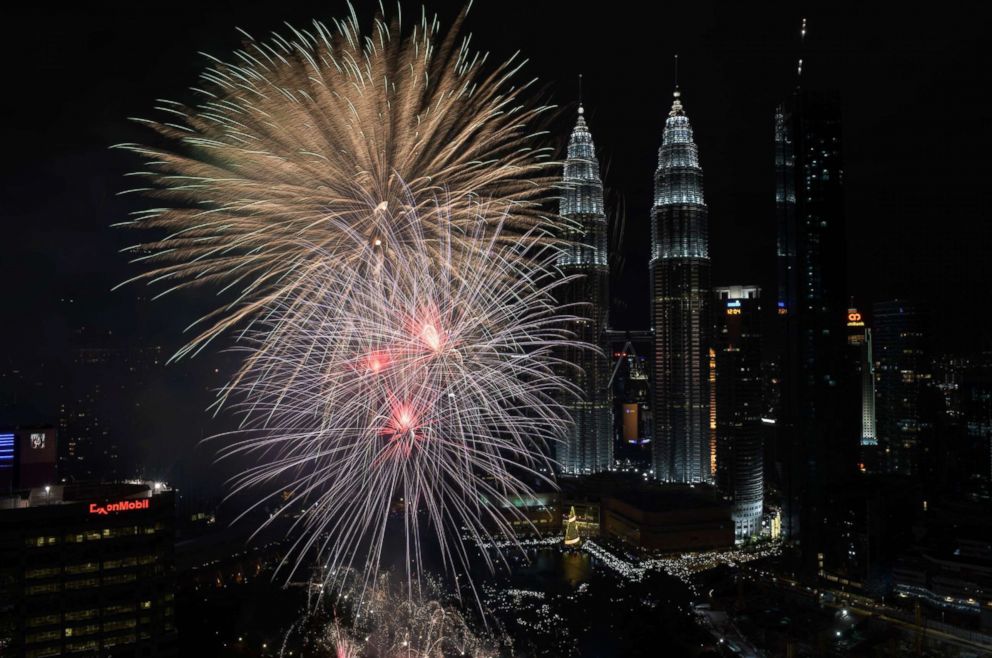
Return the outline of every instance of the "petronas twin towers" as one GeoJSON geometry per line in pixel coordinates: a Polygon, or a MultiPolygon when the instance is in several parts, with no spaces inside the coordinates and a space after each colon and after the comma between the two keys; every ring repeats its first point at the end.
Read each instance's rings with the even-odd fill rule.
{"type": "MultiPolygon", "coordinates": [[[[657,480],[685,483],[711,482],[709,362],[710,332],[710,265],[708,249],[708,217],[703,195],[702,174],[691,127],[676,88],[672,108],[666,120],[655,178],[655,193],[651,219],[651,317],[655,348],[653,409],[654,421],[653,471],[657,480]]],[[[580,339],[598,345],[608,354],[605,335],[609,296],[606,221],[603,205],[603,189],[591,135],[581,109],[569,142],[560,212],[567,223],[564,233],[572,244],[558,261],[563,274],[584,274],[564,286],[563,302],[575,304],[571,312],[581,318],[574,329],[580,339]]],[[[581,370],[576,382],[586,395],[569,407],[575,424],[557,458],[565,475],[580,475],[609,470],[612,465],[613,428],[609,384],[609,364],[604,355],[585,350],[565,356],[581,370]]]]}
{"type": "MultiPolygon", "coordinates": [[[[607,226],[603,197],[603,189],[591,134],[588,129],[580,106],[578,120],[570,138],[564,170],[564,188],[558,213],[567,221],[563,233],[570,246],[558,259],[558,268],[566,275],[579,275],[562,286],[561,301],[567,305],[570,313],[580,318],[571,329],[578,340],[602,347],[604,343],[609,297],[607,226]]],[[[570,349],[564,356],[564,360],[577,366],[572,377],[584,394],[581,399],[569,401],[573,422],[571,433],[559,450],[558,461],[563,473],[570,475],[583,475],[607,470],[612,466],[613,454],[612,419],[608,387],[609,365],[606,355],[585,349],[570,349]]]]}

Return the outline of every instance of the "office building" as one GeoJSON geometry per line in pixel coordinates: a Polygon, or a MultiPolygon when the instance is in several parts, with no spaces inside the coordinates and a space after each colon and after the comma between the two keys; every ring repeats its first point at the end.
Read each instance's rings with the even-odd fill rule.
{"type": "Polygon", "coordinates": [[[703,194],[702,173],[690,123],[682,104],[680,91],[676,89],[671,110],[665,124],[655,178],[655,196],[651,217],[652,249],[650,263],[651,297],[651,319],[655,336],[654,421],[653,465],[655,478],[662,481],[684,483],[711,482],[709,354],[710,344],[710,262],[708,248],[708,213],[703,194]]]}
{"type": "Polygon", "coordinates": [[[760,534],[764,505],[764,468],[762,432],[761,312],[760,288],[753,286],[714,287],[715,329],[714,333],[715,373],[716,480],[718,487],[731,502],[736,541],[742,541],[760,534]]]}
{"type": "Polygon", "coordinates": [[[0,498],[0,643],[4,655],[32,658],[66,655],[176,657],[174,603],[173,530],[174,508],[173,492],[164,486],[147,483],[89,485],[52,485],[26,490],[0,498]]]}

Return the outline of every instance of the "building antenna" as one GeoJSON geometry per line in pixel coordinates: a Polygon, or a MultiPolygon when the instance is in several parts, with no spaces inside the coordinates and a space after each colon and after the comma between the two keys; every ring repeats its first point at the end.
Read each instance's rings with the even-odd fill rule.
{"type": "Polygon", "coordinates": [[[583,75],[581,73],[578,75],[579,95],[579,105],[578,112],[581,116],[584,112],[583,106],[583,102],[582,83],[583,75]]]}
{"type": "Polygon", "coordinates": [[[801,79],[803,64],[803,60],[802,55],[804,54],[805,46],[805,38],[807,30],[807,23],[806,18],[801,18],[800,41],[800,56],[798,60],[797,71],[797,86],[801,79]]]}
{"type": "Polygon", "coordinates": [[[675,84],[674,85],[677,91],[679,86],[678,83],[678,61],[679,55],[676,53],[674,56],[674,80],[675,84]]]}

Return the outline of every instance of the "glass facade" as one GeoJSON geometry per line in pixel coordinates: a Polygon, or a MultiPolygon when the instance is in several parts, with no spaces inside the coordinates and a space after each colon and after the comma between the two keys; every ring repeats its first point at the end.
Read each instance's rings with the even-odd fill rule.
{"type": "Polygon", "coordinates": [[[655,338],[655,384],[653,465],[655,477],[663,481],[691,483],[712,481],[710,446],[710,383],[709,379],[710,317],[710,264],[708,250],[708,215],[703,195],[702,174],[691,127],[682,107],[680,92],[676,90],[672,109],[666,121],[655,179],[655,202],[651,217],[652,253],[650,264],[652,293],[651,317],[655,338]]]}
{"type": "Polygon", "coordinates": [[[714,288],[716,374],[715,381],[717,465],[717,485],[731,502],[736,541],[741,541],[760,534],[764,497],[764,457],[761,431],[762,397],[760,288],[752,285],[714,288]]]}
{"type": "Polygon", "coordinates": [[[844,322],[848,305],[846,285],[846,244],[844,208],[840,98],[837,94],[797,89],[776,108],[774,116],[775,204],[777,227],[777,326],[773,328],[780,360],[775,453],[780,461],[774,468],[783,497],[783,532],[787,537],[798,538],[803,520],[810,525],[807,545],[811,554],[818,543],[816,512],[826,484],[856,468],[858,450],[855,433],[848,427],[842,380],[848,376],[844,322]]]}
{"type": "Polygon", "coordinates": [[[609,364],[604,348],[609,296],[609,282],[606,216],[604,212],[603,189],[593,141],[580,106],[578,119],[569,141],[563,178],[559,212],[563,220],[562,236],[566,243],[556,263],[564,276],[577,276],[559,288],[560,302],[568,307],[567,312],[577,318],[570,329],[579,341],[595,346],[598,350],[569,348],[563,356],[564,362],[575,366],[567,373],[582,392],[582,398],[566,400],[573,422],[566,440],[558,448],[556,458],[563,473],[567,475],[584,475],[608,470],[613,462],[612,412],[608,388],[609,364]]]}
{"type": "Polygon", "coordinates": [[[926,341],[927,310],[918,303],[896,300],[874,304],[876,378],[877,392],[876,406],[877,422],[876,429],[882,470],[889,473],[908,476],[921,476],[928,446],[925,439],[929,424],[921,409],[921,397],[931,378],[929,357],[926,341]]]}

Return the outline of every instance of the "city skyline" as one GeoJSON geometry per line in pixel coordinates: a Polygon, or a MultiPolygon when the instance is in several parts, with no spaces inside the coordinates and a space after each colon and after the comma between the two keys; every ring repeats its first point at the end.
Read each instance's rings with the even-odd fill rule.
{"type": "MultiPolygon", "coordinates": [[[[988,330],[962,320],[964,281],[989,279],[980,258],[967,258],[988,236],[973,199],[944,193],[977,177],[979,149],[972,139],[975,118],[965,115],[950,123],[925,122],[905,109],[933,104],[954,107],[969,102],[974,62],[968,56],[979,35],[973,23],[952,41],[939,28],[953,19],[938,15],[938,26],[901,14],[889,15],[880,8],[862,8],[860,21],[845,24],[843,5],[812,6],[805,14],[784,7],[759,16],[731,8],[719,12],[675,6],[672,24],[650,44],[621,37],[619,49],[580,49],[565,58],[555,37],[538,31],[545,15],[572,24],[581,21],[553,3],[542,4],[530,21],[522,21],[522,6],[479,3],[472,9],[472,27],[480,36],[514,25],[500,55],[521,46],[532,58],[526,69],[540,79],[547,98],[561,106],[550,131],[563,148],[578,99],[578,75],[584,72],[587,119],[597,132],[608,196],[622,196],[627,213],[622,269],[615,281],[614,325],[631,330],[647,326],[647,309],[639,306],[649,286],[644,245],[651,197],[651,163],[674,82],[671,55],[681,53],[681,87],[691,98],[701,148],[707,155],[711,213],[721,222],[713,230],[714,284],[740,280],[739,271],[755,269],[748,278],[771,289],[774,273],[752,264],[775,245],[767,230],[774,213],[763,190],[767,180],[769,110],[794,83],[801,15],[809,19],[804,73],[815,87],[839,89],[845,106],[846,178],[851,221],[849,271],[857,304],[866,309],[880,299],[917,297],[929,301],[947,297],[926,273],[940,273],[950,284],[945,320],[935,325],[938,341],[952,349],[965,336],[988,346],[988,330]],[[956,228],[924,240],[905,225],[922,226],[936,214],[942,224],[956,228]],[[954,153],[959,173],[928,167],[925,152],[954,153]],[[610,73],[617,68],[646,75],[650,83],[632,85],[610,73]],[[877,73],[894,67],[910,76],[904,81],[877,73]]],[[[157,96],[186,98],[204,59],[195,52],[223,52],[241,39],[224,11],[206,11],[196,31],[185,30],[180,15],[152,25],[137,11],[106,5],[116,21],[60,14],[47,22],[45,60],[16,74],[43,122],[34,120],[26,105],[12,104],[3,109],[7,125],[19,125],[7,145],[19,166],[5,171],[3,181],[17,222],[9,229],[20,248],[2,263],[5,282],[33,280],[31,293],[11,284],[8,298],[29,313],[60,308],[42,329],[56,346],[83,322],[130,338],[147,335],[162,343],[177,323],[168,303],[151,308],[134,299],[133,293],[104,294],[131,271],[115,252],[128,241],[101,229],[127,215],[128,203],[115,197],[127,159],[105,151],[107,145],[141,136],[141,131],[116,118],[146,114],[157,96]],[[115,56],[134,48],[143,29],[154,37],[168,35],[148,76],[134,76],[135,59],[115,56]],[[41,81],[76,68],[102,73],[73,82],[74,111],[63,117],[65,103],[41,81]],[[55,181],[75,203],[50,199],[40,206],[29,203],[55,181]],[[47,227],[44,240],[26,233],[35,222],[47,227]],[[62,299],[70,298],[86,308],[86,317],[62,299]],[[71,273],[70,280],[56,278],[56,272],[71,273]],[[124,81],[133,92],[120,94],[124,81]]],[[[3,328],[5,342],[47,356],[55,349],[31,340],[36,334],[19,325],[3,328]]],[[[236,18],[248,32],[264,32],[274,25],[264,5],[247,5],[236,18]]],[[[287,19],[319,17],[322,9],[299,7],[287,19]]]]}
{"type": "Polygon", "coordinates": [[[386,6],[376,2],[278,7],[257,3],[203,7],[181,0],[162,13],[115,0],[93,7],[14,9],[20,24],[45,23],[6,39],[18,98],[2,106],[7,147],[0,175],[5,241],[0,273],[8,314],[0,338],[0,653],[244,657],[416,655],[654,657],[671,656],[976,655],[992,652],[992,359],[984,184],[983,26],[961,10],[928,15],[854,3],[673,4],[658,22],[633,3],[586,12],[560,0],[386,6]]]}

